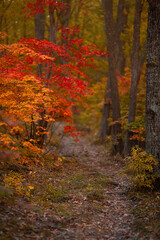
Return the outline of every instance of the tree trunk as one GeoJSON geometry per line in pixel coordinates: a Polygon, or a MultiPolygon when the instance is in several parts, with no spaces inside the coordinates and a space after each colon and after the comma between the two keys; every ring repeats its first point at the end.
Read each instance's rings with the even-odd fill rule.
{"type": "MultiPolygon", "coordinates": [[[[39,106],[42,108],[41,115],[41,120],[40,120],[35,124],[34,120],[33,122],[32,120],[32,128],[31,126],[33,138],[37,139],[36,131],[37,132],[39,132],[39,137],[37,142],[41,148],[43,145],[45,136],[44,132],[47,127],[47,122],[44,117],[45,113],[45,108],[44,111],[42,106],[39,106]]],[[[35,37],[39,39],[39,40],[43,40],[45,35],[45,12],[40,14],[36,13],[35,16],[35,37]]],[[[43,68],[42,64],[38,64],[38,74],[40,77],[42,76],[43,68]]]]}
{"type": "Polygon", "coordinates": [[[0,33],[2,31],[3,25],[3,20],[5,16],[6,11],[8,10],[11,5],[13,1],[13,0],[8,1],[10,2],[6,2],[8,3],[7,6],[5,0],[0,0],[0,33]]]}
{"type": "MultiPolygon", "coordinates": [[[[134,27],[133,38],[133,46],[132,61],[131,80],[130,92],[129,109],[128,120],[128,124],[135,122],[136,106],[137,87],[139,75],[139,63],[140,57],[139,59],[140,40],[140,34],[141,16],[143,4],[143,0],[136,0],[135,7],[134,27]]],[[[134,141],[130,139],[133,135],[133,132],[130,130],[132,129],[128,129],[126,133],[126,136],[124,148],[124,153],[125,157],[128,153],[130,153],[132,146],[133,148],[134,142],[134,141]]]]}
{"type": "MultiPolygon", "coordinates": [[[[115,52],[116,66],[116,70],[118,70],[122,75],[124,74],[125,60],[123,52],[123,41],[119,38],[121,37],[121,33],[124,32],[125,28],[127,24],[128,10],[128,6],[125,0],[119,0],[118,8],[117,10],[117,14],[116,23],[114,27],[114,41],[116,42],[115,47],[115,52]]],[[[102,114],[100,126],[98,134],[98,136],[102,141],[105,140],[106,136],[110,134],[111,133],[110,128],[111,128],[108,123],[108,119],[110,115],[111,105],[111,104],[109,101],[107,104],[107,98],[111,98],[110,93],[106,91],[111,88],[108,85],[109,81],[108,80],[107,84],[105,96],[104,103],[102,111],[102,114]]]]}
{"type": "Polygon", "coordinates": [[[110,127],[108,121],[110,115],[111,103],[110,98],[111,100],[111,94],[110,83],[110,79],[108,78],[106,90],[105,94],[104,105],[103,105],[101,121],[100,126],[97,137],[99,138],[103,141],[105,140],[106,136],[111,134],[110,127]]]}
{"type": "MultiPolygon", "coordinates": [[[[39,40],[43,40],[45,35],[45,13],[40,13],[42,14],[36,13],[35,14],[34,18],[35,22],[35,37],[39,39],[39,40]]],[[[38,64],[38,75],[41,76],[42,74],[43,69],[42,64],[38,64]]]]}
{"type": "Polygon", "coordinates": [[[125,60],[123,52],[123,47],[124,43],[121,39],[121,34],[124,33],[126,26],[127,28],[128,12],[128,5],[126,0],[119,0],[118,8],[117,11],[117,15],[115,27],[115,33],[116,49],[115,53],[116,63],[116,70],[118,70],[122,76],[124,74],[125,60]]]}
{"type": "Polygon", "coordinates": [[[68,27],[71,15],[71,0],[62,0],[63,3],[67,4],[65,9],[65,13],[62,9],[60,19],[62,27],[68,27]]]}
{"type": "Polygon", "coordinates": [[[147,49],[146,72],[146,150],[148,154],[153,154],[159,162],[158,170],[160,175],[160,0],[153,0],[152,1],[148,1],[149,5],[148,20],[147,45],[147,49]]]}
{"type": "Polygon", "coordinates": [[[55,11],[54,6],[53,8],[50,4],[49,8],[50,22],[50,34],[49,32],[50,36],[50,41],[56,44],[57,42],[57,29],[55,17],[55,13],[54,13],[55,11]]]}
{"type": "Polygon", "coordinates": [[[45,13],[40,13],[42,14],[36,13],[35,14],[35,19],[34,17],[35,23],[35,37],[39,39],[40,40],[44,39],[45,29],[45,13]]]}
{"type": "Polygon", "coordinates": [[[114,24],[113,13],[113,1],[111,0],[103,0],[102,3],[103,3],[103,7],[105,14],[106,36],[107,34],[107,48],[110,53],[108,56],[109,70],[109,74],[111,90],[112,111],[112,119],[113,123],[112,128],[113,134],[112,141],[113,153],[120,152],[121,154],[122,150],[122,146],[123,146],[121,134],[121,127],[120,120],[121,116],[120,111],[120,105],[118,87],[117,77],[116,68],[115,48],[116,41],[115,40],[114,24]]]}

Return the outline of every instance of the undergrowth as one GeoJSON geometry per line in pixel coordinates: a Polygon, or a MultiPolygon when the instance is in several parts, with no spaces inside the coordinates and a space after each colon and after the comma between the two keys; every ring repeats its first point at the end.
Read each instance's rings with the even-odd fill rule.
{"type": "Polygon", "coordinates": [[[156,240],[160,239],[160,193],[156,187],[156,183],[160,177],[155,173],[155,169],[158,163],[158,162],[153,156],[149,155],[142,149],[137,146],[132,149],[131,156],[126,159],[127,167],[127,172],[132,181],[133,187],[129,189],[128,195],[131,200],[135,202],[134,206],[131,211],[134,216],[134,226],[139,233],[141,237],[145,236],[145,239],[152,239],[156,240]]]}
{"type": "Polygon", "coordinates": [[[156,166],[157,166],[158,162],[152,155],[148,155],[145,151],[137,146],[133,148],[132,149],[131,156],[127,158],[126,157],[126,162],[127,172],[131,178],[131,180],[133,183],[135,188],[140,189],[145,188],[149,189],[153,189],[154,188],[154,184],[158,176],[159,175],[156,175],[154,171],[156,166]]]}
{"type": "Polygon", "coordinates": [[[1,187],[5,193],[0,196],[0,202],[4,202],[4,200],[7,204],[10,198],[22,198],[29,202],[33,203],[39,206],[40,209],[44,209],[49,208],[54,210],[55,215],[65,217],[65,218],[78,216],[80,214],[84,214],[84,205],[88,206],[89,203],[90,207],[89,212],[96,211],[101,211],[106,198],[105,193],[105,188],[107,188],[108,182],[108,177],[104,175],[99,173],[89,174],[90,177],[88,179],[88,170],[79,165],[74,158],[58,157],[52,158],[48,155],[44,164],[38,164],[29,169],[26,167],[27,171],[22,170],[21,173],[16,169],[14,171],[9,168],[4,170],[2,165],[0,170],[2,183],[1,187]],[[8,190],[12,193],[11,195],[9,191],[9,195],[5,194],[8,190]]]}
{"type": "Polygon", "coordinates": [[[152,239],[156,240],[160,239],[160,194],[159,192],[147,191],[138,191],[134,189],[133,191],[133,189],[129,191],[129,198],[135,202],[135,204],[131,211],[134,217],[134,225],[135,229],[139,232],[140,236],[141,237],[145,236],[146,238],[144,239],[152,239]]]}

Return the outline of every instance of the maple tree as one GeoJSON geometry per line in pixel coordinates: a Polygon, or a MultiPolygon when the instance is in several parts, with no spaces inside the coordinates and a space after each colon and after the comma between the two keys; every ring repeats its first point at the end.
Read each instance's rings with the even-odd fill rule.
{"type": "MultiPolygon", "coordinates": [[[[82,96],[91,92],[88,88],[89,84],[89,77],[82,71],[87,67],[93,67],[93,55],[104,55],[105,53],[97,49],[94,45],[90,46],[86,46],[83,44],[83,40],[76,37],[78,29],[73,27],[69,28],[61,29],[63,38],[65,39],[65,46],[60,46],[46,40],[30,39],[21,39],[18,43],[14,43],[10,45],[0,44],[1,60],[0,72],[1,86],[1,95],[0,99],[1,111],[1,140],[3,149],[9,148],[13,151],[25,147],[32,151],[42,152],[39,148],[43,146],[44,142],[44,135],[47,134],[47,127],[51,122],[58,121],[65,121],[68,123],[72,123],[72,113],[71,108],[76,102],[80,100],[82,96]],[[38,63],[44,66],[44,70],[41,76],[37,75],[36,67],[38,63]],[[39,125],[38,122],[42,120],[42,118],[45,119],[46,125],[44,126],[39,125]],[[61,59],[65,60],[66,64],[61,64],[61,59]]],[[[71,127],[66,127],[65,131],[75,136],[75,129],[71,127]]]]}

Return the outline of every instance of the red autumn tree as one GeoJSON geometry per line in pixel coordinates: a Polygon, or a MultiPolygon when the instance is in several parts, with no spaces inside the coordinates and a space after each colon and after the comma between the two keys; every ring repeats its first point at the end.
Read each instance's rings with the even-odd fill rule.
{"type": "MultiPolygon", "coordinates": [[[[64,121],[68,123],[72,123],[72,113],[71,108],[76,102],[81,100],[82,95],[89,93],[89,78],[84,72],[84,68],[93,66],[93,55],[104,55],[104,53],[100,51],[94,46],[85,46],[83,39],[78,39],[76,36],[76,28],[68,28],[62,30],[65,38],[65,46],[60,46],[52,43],[46,40],[30,39],[21,39],[20,42],[9,45],[1,44],[0,47],[0,59],[1,57],[0,74],[1,93],[0,95],[1,117],[1,131],[0,136],[1,148],[4,152],[7,149],[21,153],[22,148],[27,148],[28,150],[37,154],[41,153],[40,147],[42,147],[44,142],[44,135],[47,134],[47,126],[55,121],[64,121]],[[42,76],[37,75],[37,65],[42,64],[44,70],[41,75],[42,76]],[[41,118],[45,119],[46,125],[36,124],[43,120],[41,118]],[[62,63],[61,59],[65,60],[65,64],[60,64],[62,63]]],[[[66,128],[65,131],[71,133],[71,128],[66,128]]]]}

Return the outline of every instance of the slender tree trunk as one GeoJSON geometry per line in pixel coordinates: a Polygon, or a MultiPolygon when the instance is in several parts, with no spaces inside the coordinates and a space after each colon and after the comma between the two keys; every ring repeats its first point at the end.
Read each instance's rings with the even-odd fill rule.
{"type": "Polygon", "coordinates": [[[6,43],[8,46],[9,42],[9,38],[8,35],[9,37],[8,33],[8,29],[7,18],[5,16],[4,21],[5,26],[4,24],[4,26],[6,34],[7,34],[6,39],[6,43]]]}
{"type": "MultiPolygon", "coordinates": [[[[40,147],[42,147],[44,142],[45,137],[44,130],[45,129],[47,128],[47,122],[44,117],[45,115],[45,109],[43,109],[43,106],[40,106],[41,109],[42,107],[41,116],[41,120],[40,120],[35,124],[34,120],[32,123],[32,132],[33,138],[37,138],[36,132],[38,131],[39,132],[38,141],[37,141],[40,147]]],[[[35,37],[39,39],[39,40],[43,40],[45,35],[45,12],[40,14],[36,13],[35,16],[35,37]]],[[[42,64],[38,64],[38,75],[41,76],[42,76],[43,68],[42,64]]]]}
{"type": "Polygon", "coordinates": [[[24,16],[23,21],[23,37],[26,38],[26,18],[24,16]]]}
{"type": "MultiPolygon", "coordinates": [[[[139,63],[140,57],[139,59],[140,40],[140,34],[141,16],[143,4],[143,0],[136,0],[135,7],[134,27],[133,38],[133,45],[132,62],[131,81],[130,92],[129,109],[128,120],[128,124],[135,122],[136,106],[137,87],[139,75],[139,63]]],[[[129,128],[126,133],[126,136],[124,148],[124,155],[126,155],[131,152],[130,151],[134,144],[134,141],[130,139],[133,135],[132,131],[129,128]]]]}
{"type": "MultiPolygon", "coordinates": [[[[43,40],[45,35],[45,13],[40,13],[42,14],[36,13],[35,14],[34,18],[35,22],[35,37],[39,39],[39,40],[43,40]]],[[[42,74],[43,69],[42,64],[38,64],[38,75],[41,76],[42,74]]]]}
{"type": "Polygon", "coordinates": [[[35,23],[35,37],[39,39],[40,40],[44,39],[45,29],[45,13],[40,13],[42,14],[36,13],[35,14],[35,19],[34,17],[35,23]]]}
{"type": "Polygon", "coordinates": [[[137,78],[138,80],[137,84],[139,84],[140,79],[142,70],[143,68],[144,62],[145,64],[146,56],[146,42],[143,49],[143,50],[139,59],[138,74],[137,78]]]}
{"type": "Polygon", "coordinates": [[[2,31],[2,27],[3,19],[3,15],[1,15],[0,18],[0,33],[2,31]]]}
{"type": "MultiPolygon", "coordinates": [[[[23,16],[23,27],[22,32],[23,30],[22,35],[25,39],[27,36],[27,18],[24,14],[23,16]]],[[[26,6],[25,0],[23,0],[23,6],[26,6]]]]}
{"type": "Polygon", "coordinates": [[[54,43],[57,43],[57,29],[55,17],[55,11],[54,6],[53,8],[50,4],[49,8],[50,22],[50,41],[54,43]]]}
{"type": "Polygon", "coordinates": [[[102,111],[102,114],[100,126],[98,133],[98,137],[103,141],[105,140],[106,136],[111,134],[110,127],[108,121],[110,115],[111,105],[111,100],[110,102],[111,97],[110,80],[109,78],[108,78],[106,90],[105,95],[104,103],[102,111]]]}
{"type": "Polygon", "coordinates": [[[71,15],[71,0],[63,0],[61,1],[67,4],[67,5],[65,9],[65,13],[63,10],[61,13],[60,22],[61,20],[61,25],[64,27],[68,27],[71,15]]]}
{"type": "MultiPolygon", "coordinates": [[[[63,28],[67,28],[69,25],[69,23],[71,15],[71,0],[63,0],[62,2],[66,3],[67,5],[66,9],[65,10],[65,14],[62,10],[61,12],[60,19],[61,25],[63,28]]],[[[65,38],[62,38],[61,46],[62,44],[62,46],[66,44],[66,42],[65,38]]],[[[65,62],[63,59],[62,63],[65,64],[65,62]]]]}
{"type": "Polygon", "coordinates": [[[115,27],[115,34],[116,48],[115,52],[116,62],[116,70],[118,70],[121,74],[122,75],[124,74],[125,60],[125,58],[123,52],[123,47],[124,43],[121,39],[121,34],[124,33],[125,30],[127,26],[128,14],[128,4],[126,0],[119,0],[118,8],[117,11],[117,15],[115,27]]]}
{"type": "Polygon", "coordinates": [[[149,5],[148,20],[147,45],[147,49],[146,72],[146,150],[148,154],[152,154],[159,161],[158,172],[160,175],[160,0],[153,0],[152,1],[148,1],[149,5]]]}
{"type": "MultiPolygon", "coordinates": [[[[57,43],[57,25],[58,19],[56,22],[56,18],[55,16],[56,14],[55,7],[54,7],[50,5],[49,6],[49,22],[50,20],[49,29],[49,41],[55,44],[57,43]]],[[[51,65],[49,66],[47,65],[45,66],[46,78],[49,80],[51,76],[52,67],[51,65]]],[[[55,54],[53,50],[52,53],[53,57],[55,57],[55,54]]],[[[48,86],[49,88],[49,85],[48,86]]]]}
{"type": "Polygon", "coordinates": [[[120,120],[121,116],[120,109],[120,105],[118,87],[117,77],[116,68],[115,48],[115,43],[116,45],[115,38],[114,26],[113,11],[113,1],[111,0],[104,0],[102,1],[105,14],[106,36],[107,34],[107,48],[110,53],[108,57],[109,69],[109,74],[111,90],[112,111],[112,119],[113,123],[112,127],[113,135],[113,144],[112,142],[113,149],[113,153],[120,152],[121,154],[122,150],[122,146],[123,146],[121,134],[121,127],[120,120]]]}
{"type": "MultiPolygon", "coordinates": [[[[119,38],[121,37],[121,33],[123,33],[125,29],[127,24],[128,12],[128,6],[125,0],[119,0],[119,2],[117,12],[116,24],[114,26],[114,41],[116,42],[115,47],[115,52],[116,66],[116,70],[120,70],[119,71],[122,75],[124,74],[125,60],[123,52],[123,41],[119,38]]],[[[111,98],[110,94],[106,92],[105,95],[104,103],[103,107],[102,112],[100,127],[98,132],[98,136],[101,140],[105,140],[106,136],[110,134],[111,133],[109,124],[108,123],[108,119],[110,115],[111,105],[109,101],[107,104],[107,98],[111,98]]],[[[109,88],[110,90],[110,86],[108,86],[109,81],[108,79],[106,90],[107,92],[109,88]]]]}

